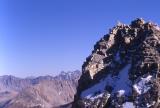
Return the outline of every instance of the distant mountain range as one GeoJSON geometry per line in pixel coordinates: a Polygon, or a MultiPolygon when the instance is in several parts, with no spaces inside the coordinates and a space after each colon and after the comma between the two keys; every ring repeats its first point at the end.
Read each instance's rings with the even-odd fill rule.
{"type": "Polygon", "coordinates": [[[66,104],[66,105],[72,102],[74,98],[74,94],[76,93],[76,89],[78,82],[78,80],[81,74],[79,70],[72,72],[62,72],[58,75],[53,77],[54,76],[42,76],[34,78],[24,78],[24,79],[6,75],[0,77],[0,108],[58,108],[66,104]]]}

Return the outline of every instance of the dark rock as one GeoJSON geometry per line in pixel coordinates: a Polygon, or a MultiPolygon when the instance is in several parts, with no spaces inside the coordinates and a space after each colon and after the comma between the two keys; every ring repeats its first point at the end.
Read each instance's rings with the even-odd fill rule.
{"type": "Polygon", "coordinates": [[[130,25],[121,24],[121,23],[109,30],[109,34],[106,35],[97,42],[91,55],[87,58],[82,67],[82,75],[79,81],[79,84],[77,89],[77,93],[73,104],[73,108],[107,108],[111,107],[116,108],[124,108],[122,107],[129,108],[158,108],[160,105],[160,86],[159,82],[160,76],[160,68],[159,70],[160,62],[160,28],[153,23],[149,22],[145,23],[144,19],[138,18],[136,20],[132,21],[130,25]],[[129,107],[126,106],[129,105],[129,107]]]}

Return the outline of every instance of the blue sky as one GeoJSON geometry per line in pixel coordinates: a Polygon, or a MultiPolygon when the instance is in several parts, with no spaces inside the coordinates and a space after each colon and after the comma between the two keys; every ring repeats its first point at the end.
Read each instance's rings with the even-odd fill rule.
{"type": "Polygon", "coordinates": [[[47,75],[54,75],[58,73],[63,70],[66,71],[72,70],[81,69],[81,66],[85,59],[91,52],[96,41],[98,41],[104,34],[108,33],[108,29],[114,26],[118,20],[124,23],[128,23],[132,20],[138,17],[142,17],[146,20],[150,20],[155,22],[160,23],[160,15],[159,13],[160,9],[160,0],[93,0],[1,0],[0,3],[0,75],[14,75],[20,77],[32,76],[47,75]]]}

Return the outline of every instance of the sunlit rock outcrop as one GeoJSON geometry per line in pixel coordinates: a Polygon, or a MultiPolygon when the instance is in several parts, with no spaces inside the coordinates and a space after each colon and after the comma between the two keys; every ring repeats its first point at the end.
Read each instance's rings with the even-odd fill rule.
{"type": "Polygon", "coordinates": [[[79,84],[77,89],[77,93],[75,96],[74,102],[72,107],[75,108],[159,108],[160,106],[159,93],[160,95],[160,86],[159,82],[160,74],[160,30],[159,26],[151,22],[146,22],[140,18],[135,19],[137,20],[132,21],[130,25],[119,23],[111,29],[109,33],[99,40],[95,45],[91,55],[87,58],[82,67],[82,76],[80,77],[79,84]]]}

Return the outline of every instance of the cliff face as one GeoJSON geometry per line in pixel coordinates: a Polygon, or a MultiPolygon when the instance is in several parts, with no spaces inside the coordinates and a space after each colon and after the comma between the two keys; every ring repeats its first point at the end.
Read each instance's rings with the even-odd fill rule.
{"type": "Polygon", "coordinates": [[[139,18],[133,21],[132,21],[130,25],[127,25],[119,23],[114,27],[110,30],[109,34],[106,35],[98,41],[95,45],[91,55],[87,58],[82,67],[82,74],[80,78],[79,83],[75,97],[74,101],[73,108],[138,108],[149,108],[147,107],[159,108],[160,106],[159,93],[160,95],[160,86],[159,82],[160,74],[159,75],[160,69],[160,28],[156,24],[149,22],[146,23],[143,19],[139,18]]]}

